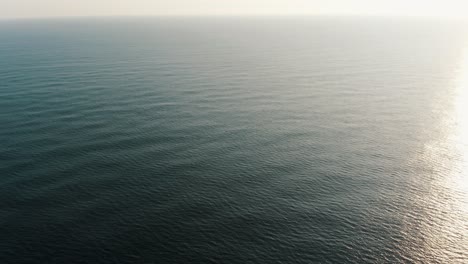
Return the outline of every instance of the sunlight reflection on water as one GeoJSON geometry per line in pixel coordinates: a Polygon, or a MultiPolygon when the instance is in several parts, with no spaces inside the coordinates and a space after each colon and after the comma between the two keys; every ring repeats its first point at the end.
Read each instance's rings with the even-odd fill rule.
{"type": "MultiPolygon", "coordinates": [[[[437,184],[434,195],[439,196],[441,208],[436,209],[439,215],[432,215],[437,223],[431,228],[431,232],[435,233],[429,244],[430,251],[437,252],[442,248],[459,248],[462,252],[468,249],[468,157],[468,49],[462,57],[461,62],[456,74],[456,80],[454,90],[450,97],[452,109],[447,118],[446,136],[443,145],[447,145],[445,149],[436,155],[438,159],[448,161],[449,172],[443,174],[437,184]]],[[[459,260],[447,256],[454,264],[459,260]]]]}
{"type": "Polygon", "coordinates": [[[422,222],[416,221],[412,223],[410,229],[421,229],[422,235],[420,242],[423,248],[419,257],[420,260],[428,263],[446,261],[453,263],[466,263],[464,259],[459,259],[456,254],[448,254],[451,250],[464,255],[468,248],[468,110],[468,48],[462,57],[459,65],[455,69],[453,77],[453,85],[446,90],[440,92],[436,107],[442,109],[434,113],[437,120],[433,125],[436,132],[425,145],[423,154],[418,157],[429,174],[419,172],[423,178],[419,178],[420,182],[414,184],[419,191],[416,196],[414,209],[423,207],[425,218],[422,222]],[[422,186],[424,181],[429,181],[427,188],[422,186]]]}
{"type": "Polygon", "coordinates": [[[459,79],[455,97],[454,119],[456,120],[456,128],[454,132],[456,148],[460,154],[459,169],[455,174],[456,176],[456,187],[464,194],[465,212],[467,211],[468,185],[467,179],[468,169],[468,48],[466,49],[459,73],[459,79]]]}

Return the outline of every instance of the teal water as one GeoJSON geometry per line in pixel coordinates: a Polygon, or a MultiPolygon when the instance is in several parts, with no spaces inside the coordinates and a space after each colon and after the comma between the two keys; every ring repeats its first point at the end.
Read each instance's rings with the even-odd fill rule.
{"type": "Polygon", "coordinates": [[[0,263],[468,263],[468,31],[464,23],[399,19],[313,18],[186,18],[91,19],[0,21],[0,263]]]}

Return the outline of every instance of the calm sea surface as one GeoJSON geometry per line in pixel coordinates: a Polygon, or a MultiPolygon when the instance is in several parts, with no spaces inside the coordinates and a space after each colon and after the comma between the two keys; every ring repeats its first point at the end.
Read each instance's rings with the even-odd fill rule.
{"type": "Polygon", "coordinates": [[[91,19],[0,21],[0,263],[381,263],[468,263],[468,27],[464,23],[402,19],[304,18],[182,18],[91,19]]]}

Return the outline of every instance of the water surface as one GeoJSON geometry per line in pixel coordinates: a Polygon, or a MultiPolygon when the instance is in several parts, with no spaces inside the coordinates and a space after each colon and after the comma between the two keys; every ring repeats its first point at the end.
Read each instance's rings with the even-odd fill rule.
{"type": "Polygon", "coordinates": [[[401,19],[312,18],[190,18],[90,19],[1,21],[0,30],[0,263],[468,263],[468,34],[464,23],[401,19]]]}

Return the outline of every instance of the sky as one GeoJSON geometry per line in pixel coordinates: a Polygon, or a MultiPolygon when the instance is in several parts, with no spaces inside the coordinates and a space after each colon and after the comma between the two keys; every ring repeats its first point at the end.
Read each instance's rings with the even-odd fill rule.
{"type": "Polygon", "coordinates": [[[0,18],[25,18],[48,17],[91,16],[115,16],[126,15],[130,16],[167,15],[214,15],[218,16],[229,15],[292,15],[296,14],[307,15],[370,15],[374,16],[385,15],[408,16],[422,16],[468,18],[468,0],[0,0],[0,18]]]}

